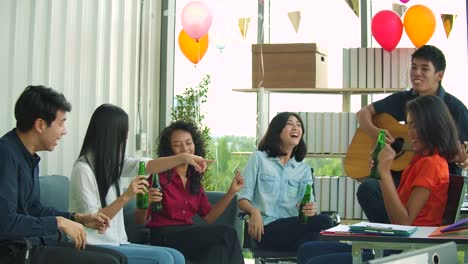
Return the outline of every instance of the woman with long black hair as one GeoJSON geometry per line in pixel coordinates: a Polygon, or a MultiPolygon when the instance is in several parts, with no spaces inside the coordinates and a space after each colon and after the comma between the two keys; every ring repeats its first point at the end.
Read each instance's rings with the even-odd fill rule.
{"type": "Polygon", "coordinates": [[[79,157],[73,166],[70,191],[70,210],[79,213],[101,212],[110,218],[109,228],[102,235],[87,228],[87,243],[109,248],[119,251],[127,256],[129,264],[144,263],[175,263],[180,264],[185,263],[183,255],[175,249],[129,243],[125,230],[123,213],[122,209],[127,202],[134,198],[137,193],[146,193],[148,188],[148,182],[144,176],[137,176],[138,162],[145,161],[147,173],[157,173],[171,168],[181,164],[190,164],[198,170],[202,171],[206,169],[207,161],[201,157],[185,153],[170,157],[155,159],[126,157],[125,153],[129,127],[128,115],[122,108],[109,104],[103,104],[96,109],[91,118],[79,157]],[[134,178],[125,191],[122,182],[122,177],[134,178]]]}

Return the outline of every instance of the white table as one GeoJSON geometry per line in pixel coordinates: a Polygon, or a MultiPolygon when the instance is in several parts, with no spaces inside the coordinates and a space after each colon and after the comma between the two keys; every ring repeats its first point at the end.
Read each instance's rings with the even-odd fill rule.
{"type": "Polygon", "coordinates": [[[348,242],[352,246],[353,264],[362,264],[362,249],[374,249],[376,253],[375,257],[378,258],[383,256],[383,249],[404,250],[412,250],[426,247],[451,241],[455,242],[459,251],[465,251],[465,258],[464,262],[468,263],[468,238],[460,238],[452,237],[448,238],[430,237],[428,236],[438,227],[418,227],[417,231],[409,237],[385,236],[361,234],[347,234],[343,233],[327,234],[321,234],[320,239],[323,240],[348,242]]]}

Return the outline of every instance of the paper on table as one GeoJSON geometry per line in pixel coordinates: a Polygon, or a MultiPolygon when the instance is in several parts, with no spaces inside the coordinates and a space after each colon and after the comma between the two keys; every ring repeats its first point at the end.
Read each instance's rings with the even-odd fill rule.
{"type": "Polygon", "coordinates": [[[362,233],[382,235],[399,236],[409,236],[417,231],[417,227],[413,226],[398,225],[390,224],[376,223],[364,222],[360,222],[350,226],[350,231],[354,233],[362,233]]]}
{"type": "Polygon", "coordinates": [[[350,232],[349,227],[350,226],[341,224],[332,228],[322,231],[321,234],[349,234],[350,232]]]}

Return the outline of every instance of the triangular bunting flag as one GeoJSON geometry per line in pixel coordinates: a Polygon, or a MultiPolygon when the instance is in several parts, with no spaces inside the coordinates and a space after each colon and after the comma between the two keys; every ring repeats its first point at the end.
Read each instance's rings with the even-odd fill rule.
{"type": "Polygon", "coordinates": [[[396,3],[392,3],[392,7],[393,11],[397,13],[401,18],[402,16],[408,8],[407,6],[396,3]]]}
{"type": "Polygon", "coordinates": [[[246,17],[244,18],[239,18],[238,21],[238,26],[240,30],[241,34],[245,40],[247,33],[250,22],[251,17],[246,17]]]}
{"type": "Polygon", "coordinates": [[[359,16],[359,0],[345,0],[348,5],[353,11],[356,15],[358,18],[359,16]]]}
{"type": "Polygon", "coordinates": [[[441,16],[443,24],[447,38],[448,38],[450,34],[453,27],[454,21],[457,16],[458,15],[450,14],[441,14],[441,16]]]}
{"type": "Polygon", "coordinates": [[[299,25],[300,25],[301,15],[301,11],[291,11],[293,12],[289,12],[288,15],[290,21],[296,33],[298,33],[299,25]]]}

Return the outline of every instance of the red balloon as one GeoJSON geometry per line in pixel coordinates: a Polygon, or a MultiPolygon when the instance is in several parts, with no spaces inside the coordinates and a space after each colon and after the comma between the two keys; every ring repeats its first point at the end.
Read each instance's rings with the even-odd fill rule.
{"type": "Polygon", "coordinates": [[[376,40],[382,47],[384,49],[390,52],[397,46],[402,36],[403,30],[403,25],[399,15],[392,11],[388,10],[383,10],[374,15],[371,24],[371,28],[372,34],[376,40]]]}

